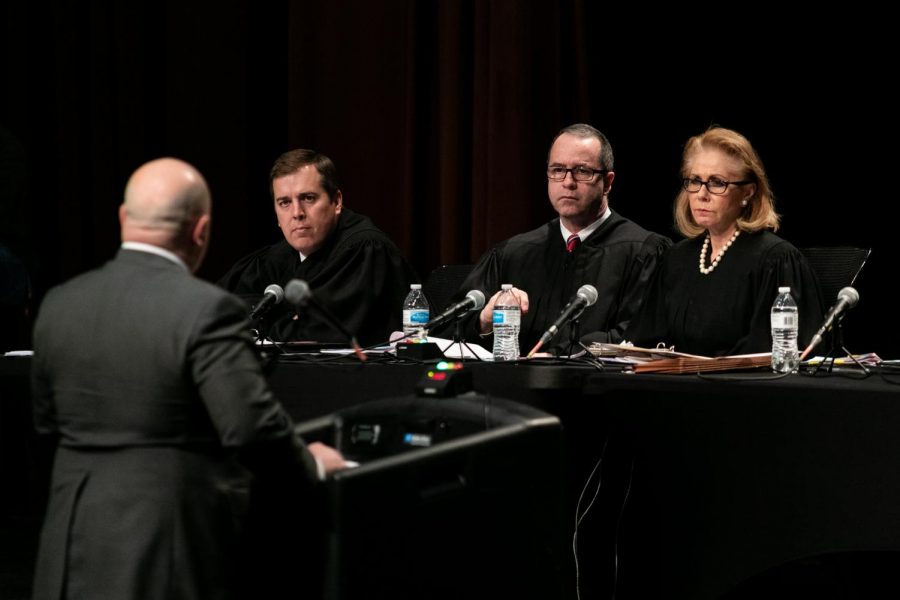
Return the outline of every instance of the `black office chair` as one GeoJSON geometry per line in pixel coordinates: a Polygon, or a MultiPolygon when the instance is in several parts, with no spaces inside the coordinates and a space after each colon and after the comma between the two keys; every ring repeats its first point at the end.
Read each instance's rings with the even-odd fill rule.
{"type": "Polygon", "coordinates": [[[812,247],[800,249],[815,273],[819,284],[819,289],[826,308],[834,304],[840,290],[844,287],[854,285],[871,252],[871,248],[862,248],[847,246],[837,246],[835,247],[812,247]]]}
{"type": "Polygon", "coordinates": [[[457,292],[463,282],[472,270],[474,265],[470,264],[449,264],[434,269],[428,276],[423,285],[423,291],[429,302],[432,315],[436,315],[449,305],[451,297],[457,292]]]}
{"type": "MultiPolygon", "coordinates": [[[[871,252],[871,248],[861,248],[845,246],[835,247],[813,247],[800,249],[806,258],[816,275],[822,300],[826,308],[834,306],[841,289],[848,286],[854,286],[871,252]]],[[[852,358],[853,354],[843,346],[840,319],[831,331],[831,348],[825,359],[813,372],[817,372],[821,366],[827,364],[826,371],[831,372],[834,365],[834,359],[839,349],[852,358]]],[[[855,362],[866,375],[870,371],[853,357],[855,362]]]]}
{"type": "Polygon", "coordinates": [[[19,350],[29,347],[29,338],[31,326],[29,315],[32,296],[32,287],[28,272],[23,261],[15,255],[0,242],[0,354],[7,350],[19,350]]]}

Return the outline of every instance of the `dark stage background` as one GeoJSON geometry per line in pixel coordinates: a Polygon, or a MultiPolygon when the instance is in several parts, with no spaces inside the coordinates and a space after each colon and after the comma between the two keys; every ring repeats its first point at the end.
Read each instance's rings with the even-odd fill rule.
{"type": "Polygon", "coordinates": [[[893,143],[897,134],[894,45],[884,17],[859,10],[852,15],[809,15],[793,23],[780,13],[731,15],[623,13],[606,5],[579,0],[533,1],[248,2],[233,0],[205,3],[169,0],[129,3],[12,1],[4,10],[0,143],[0,240],[24,260],[32,274],[36,304],[47,288],[112,257],[118,244],[117,208],[129,172],[148,159],[168,154],[193,162],[208,178],[215,200],[213,246],[200,276],[215,280],[241,255],[280,238],[267,192],[267,172],[275,156],[293,147],[313,147],[331,156],[340,168],[346,205],[369,216],[395,240],[423,277],[439,264],[471,262],[493,244],[552,218],[543,171],[548,144],[558,129],[573,122],[588,121],[608,134],[616,154],[616,178],[611,198],[612,208],[651,229],[674,236],[670,222],[681,149],[686,139],[714,123],[739,130],[755,144],[768,168],[784,224],[781,234],[798,246],[853,244],[875,248],[858,287],[862,300],[845,321],[847,347],[856,352],[875,351],[887,358],[900,355],[889,288],[897,261],[893,143]]]}

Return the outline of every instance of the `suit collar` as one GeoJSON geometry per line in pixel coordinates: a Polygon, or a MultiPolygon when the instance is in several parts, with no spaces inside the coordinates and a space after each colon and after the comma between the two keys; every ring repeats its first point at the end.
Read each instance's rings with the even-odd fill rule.
{"type": "Polygon", "coordinates": [[[126,250],[151,254],[161,257],[181,267],[185,272],[190,273],[190,270],[180,257],[168,250],[160,247],[149,244],[137,242],[122,242],[121,249],[126,250]]]}

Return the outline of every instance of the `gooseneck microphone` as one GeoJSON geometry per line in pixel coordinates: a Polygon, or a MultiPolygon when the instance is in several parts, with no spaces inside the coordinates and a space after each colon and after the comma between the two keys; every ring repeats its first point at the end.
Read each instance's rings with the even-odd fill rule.
{"type": "Polygon", "coordinates": [[[598,291],[593,285],[585,284],[578,289],[575,296],[566,306],[561,312],[556,320],[541,337],[537,343],[528,354],[527,358],[531,357],[546,343],[550,341],[564,324],[579,317],[584,309],[594,304],[598,298],[598,291]]]}
{"type": "Polygon", "coordinates": [[[361,361],[367,360],[367,357],[359,345],[354,334],[348,331],[330,310],[317,300],[306,281],[299,279],[293,279],[286,284],[284,292],[285,296],[290,303],[297,307],[303,308],[312,305],[329,324],[343,335],[348,341],[350,346],[361,361]]]}
{"type": "Polygon", "coordinates": [[[839,322],[842,314],[857,304],[859,300],[859,293],[852,287],[848,286],[841,289],[838,293],[837,300],[828,312],[826,316],[823,324],[814,336],[807,347],[800,356],[800,361],[804,360],[813,349],[822,341],[825,334],[832,329],[835,322],[839,322]]]}
{"type": "Polygon", "coordinates": [[[471,310],[479,310],[485,305],[485,295],[481,290],[473,289],[468,292],[463,300],[452,305],[446,309],[438,316],[428,321],[422,328],[427,331],[445,323],[471,310]]]}
{"type": "Polygon", "coordinates": [[[284,297],[284,291],[280,285],[272,284],[265,289],[263,298],[252,308],[249,314],[249,319],[252,321],[256,320],[261,316],[267,312],[274,306],[280,303],[284,297]]]}

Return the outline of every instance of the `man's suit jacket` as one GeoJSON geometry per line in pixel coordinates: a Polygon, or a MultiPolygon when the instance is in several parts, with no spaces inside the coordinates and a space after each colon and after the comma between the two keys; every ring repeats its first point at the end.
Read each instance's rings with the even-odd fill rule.
{"type": "MultiPolygon", "coordinates": [[[[50,499],[42,533],[34,587],[34,598],[204,598],[229,597],[234,556],[247,506],[249,472],[236,457],[242,452],[285,464],[296,464],[291,420],[272,396],[253,350],[243,303],[217,287],[192,277],[184,268],[158,255],[124,249],[109,263],[50,291],[43,302],[34,331],[33,392],[37,431],[59,436],[50,499]]],[[[312,461],[307,452],[300,450],[305,461],[312,461]]]]}

